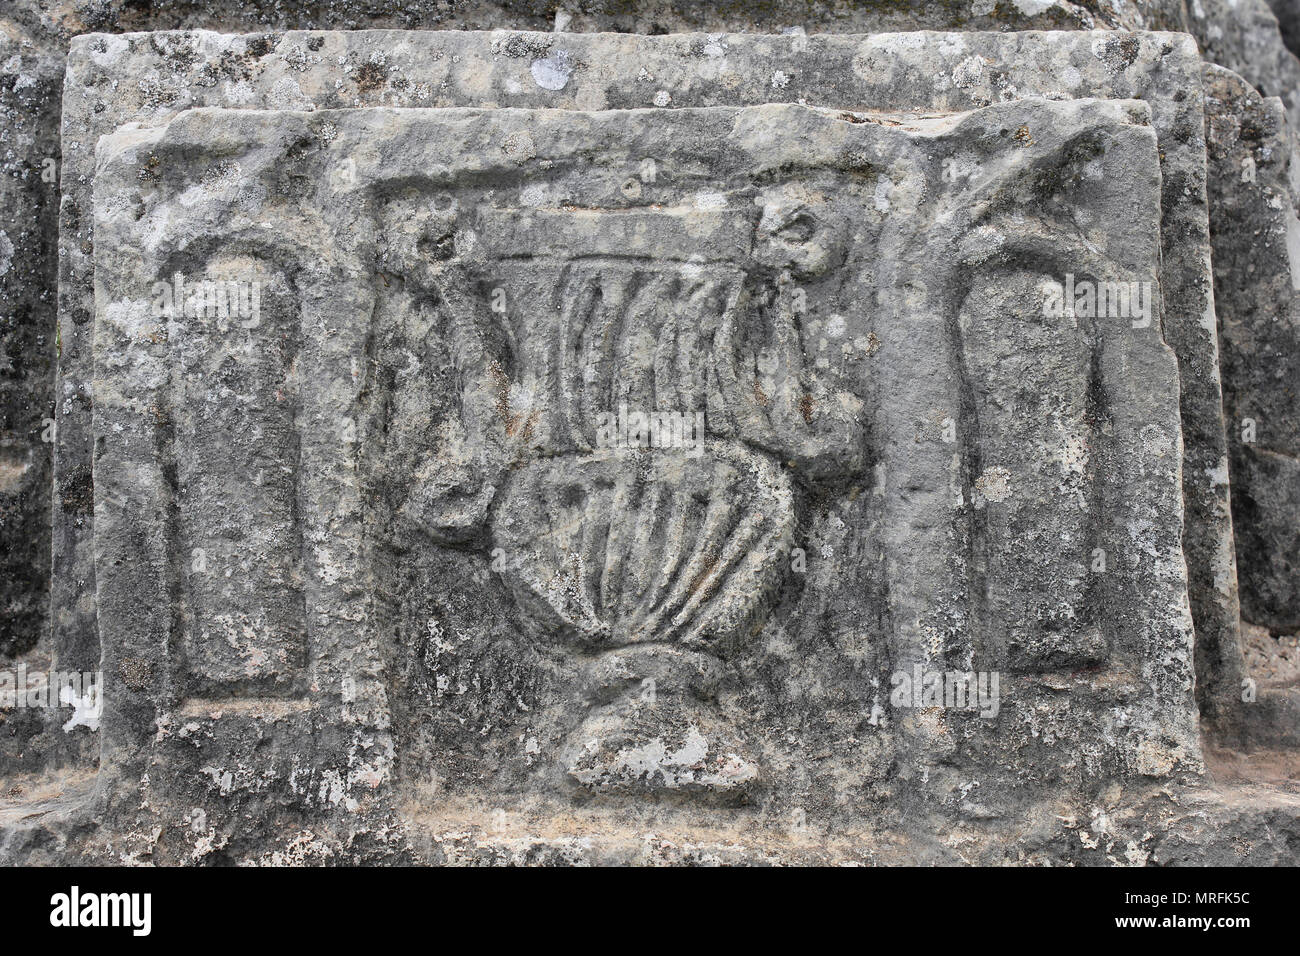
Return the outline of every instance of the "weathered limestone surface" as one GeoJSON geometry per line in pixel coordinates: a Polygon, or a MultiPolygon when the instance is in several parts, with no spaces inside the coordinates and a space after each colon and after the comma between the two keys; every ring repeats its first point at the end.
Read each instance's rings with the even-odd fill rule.
{"type": "Polygon", "coordinates": [[[1243,613],[1248,620],[1279,631],[1300,629],[1294,598],[1300,575],[1296,559],[1295,489],[1300,489],[1294,459],[1300,452],[1300,414],[1296,386],[1298,368],[1297,293],[1300,288],[1300,221],[1296,217],[1292,138],[1280,100],[1260,97],[1241,77],[1220,68],[1206,66],[1207,136],[1213,172],[1211,199],[1216,292],[1224,310],[1221,317],[1226,410],[1232,451],[1233,503],[1248,558],[1242,580],[1243,613]]]}
{"type": "MultiPolygon", "coordinates": [[[[0,23],[0,658],[6,670],[20,666],[44,673],[50,664],[49,616],[51,477],[55,431],[53,389],[57,343],[56,303],[59,103],[64,66],[63,56],[36,37],[0,23]]],[[[0,709],[0,766],[7,772],[37,772],[57,766],[66,759],[86,763],[98,747],[94,734],[84,725],[62,732],[69,716],[39,709],[0,709]]],[[[81,596],[93,607],[93,594],[81,596]]]]}
{"type": "Polygon", "coordinates": [[[1189,7],[1189,31],[1195,36],[1206,61],[1237,73],[1253,86],[1258,93],[1268,97],[1279,97],[1294,117],[1300,105],[1300,60],[1288,49],[1275,14],[1267,0],[1195,0],[1189,7]]]}
{"type": "MultiPolygon", "coordinates": [[[[1300,400],[1297,396],[1300,305],[1300,225],[1294,139],[1281,100],[1262,97],[1240,77],[1222,68],[1206,65],[1207,137],[1211,175],[1210,208],[1225,387],[1224,397],[1231,457],[1233,511],[1240,544],[1242,611],[1245,622],[1246,675],[1254,684],[1256,699],[1240,709],[1241,722],[1236,732],[1255,745],[1296,747],[1300,694],[1291,668],[1274,666],[1276,657],[1285,657],[1285,642],[1300,629],[1294,598],[1300,587],[1296,517],[1300,512],[1300,400]]],[[[1217,673],[1232,674],[1231,661],[1224,661],[1217,673]]]]}
{"type": "Polygon", "coordinates": [[[466,0],[453,5],[439,0],[369,0],[364,6],[342,0],[325,0],[307,5],[290,5],[274,0],[249,0],[236,4],[215,0],[153,0],[147,8],[126,0],[74,0],[51,10],[32,0],[18,0],[17,17],[50,30],[78,33],[209,28],[231,33],[251,30],[392,28],[412,30],[496,28],[656,34],[700,32],[784,32],[788,30],[851,33],[945,30],[1072,29],[1187,30],[1188,13],[1182,0],[1134,0],[1123,5],[1065,0],[892,0],[888,2],[858,0],[829,4],[808,0],[776,0],[760,5],[738,0],[651,0],[635,4],[620,0],[587,0],[581,3],[562,3],[546,0],[466,0]]]}
{"type": "Polygon", "coordinates": [[[46,618],[51,456],[52,387],[54,360],[55,298],[50,271],[56,237],[58,130],[58,92],[62,83],[63,61],[33,44],[28,37],[0,35],[0,654],[10,658],[35,646],[46,618]]]}
{"type": "MultiPolygon", "coordinates": [[[[1192,605],[1204,656],[1218,647],[1236,648],[1237,601],[1211,289],[1198,59],[1186,38],[1161,34],[1122,36],[1114,33],[1036,33],[884,36],[749,37],[398,33],[376,31],[232,38],[203,33],[77,38],[72,49],[64,106],[65,188],[64,202],[61,390],[86,397],[90,305],[89,222],[84,214],[95,138],[127,122],[157,123],[193,105],[304,109],[359,105],[426,106],[544,106],[589,109],[803,101],[831,106],[893,110],[954,110],[1031,95],[1140,97],[1151,102],[1164,174],[1162,279],[1165,333],[1180,358],[1184,437],[1185,551],[1191,574],[1192,605]],[[125,86],[116,79],[122,74],[143,78],[125,86]]],[[[56,515],[56,650],[61,659],[93,660],[94,611],[70,600],[93,577],[89,528],[82,517],[56,515]]],[[[68,403],[60,423],[57,475],[74,484],[89,471],[88,402],[68,403]]]]}
{"type": "Polygon", "coordinates": [[[1012,102],[939,118],[893,118],[795,106],[633,111],[518,110],[186,111],[159,129],[126,129],[100,141],[96,170],[95,539],[106,686],[101,770],[113,806],[140,804],[130,783],[147,771],[152,824],[184,831],[174,814],[198,805],[215,827],[191,851],[248,850],[228,819],[270,798],[367,815],[397,792],[515,806],[656,816],[677,828],[712,806],[719,826],[783,827],[796,811],[854,828],[873,818],[910,830],[926,818],[999,820],[1046,795],[1091,791],[1096,779],[1161,778],[1200,768],[1182,550],[1177,363],[1156,321],[1045,315],[1047,286],[1068,272],[1155,287],[1161,251],[1158,146],[1147,103],[1086,100],[1012,102]],[[891,673],[919,668],[1000,673],[998,713],[913,711],[890,701],[891,673]],[[703,413],[706,437],[697,449],[606,447],[600,413],[623,407],[703,413]],[[259,315],[215,317],[201,291],[182,314],[160,315],[158,282],[180,288],[256,277],[263,290],[259,315]],[[1089,567],[1097,547],[1116,554],[1103,573],[1089,567]]]}

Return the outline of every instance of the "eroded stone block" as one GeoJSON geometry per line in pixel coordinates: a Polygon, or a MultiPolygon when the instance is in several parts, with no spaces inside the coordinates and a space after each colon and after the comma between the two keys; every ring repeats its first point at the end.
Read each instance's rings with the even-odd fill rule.
{"type": "MultiPolygon", "coordinates": [[[[523,802],[550,833],[574,812],[709,816],[709,827],[784,827],[797,811],[856,830],[878,821],[998,818],[1048,788],[1080,791],[1098,777],[1161,777],[1199,767],[1182,515],[1178,363],[1161,327],[1161,147],[1149,104],[1128,100],[1025,99],[929,118],[782,105],[629,111],[516,109],[187,110],[157,128],[128,127],[99,142],[95,188],[95,545],[106,680],[103,772],[123,780],[149,766],[153,807],[200,802],[211,819],[274,794],[352,811],[402,793],[444,820],[523,802]],[[199,767],[183,736],[219,740],[250,719],[268,729],[240,766],[199,767]],[[1122,288],[1137,296],[1122,315],[1097,308],[1095,295],[1122,288]],[[289,755],[306,737],[318,758],[305,785],[289,755]],[[936,701],[926,674],[969,675],[971,694],[950,682],[936,701]]],[[[226,752],[248,753],[245,729],[226,752]]]]}
{"type": "MultiPolygon", "coordinates": [[[[1190,39],[1170,34],[1062,33],[769,36],[634,36],[502,33],[406,34],[378,31],[229,37],[206,33],[78,37],[71,52],[64,114],[65,184],[61,306],[61,411],[58,480],[66,484],[90,473],[89,388],[92,249],[88,203],[95,139],[129,122],[159,125],[189,106],[312,109],[377,105],[411,107],[477,106],[581,109],[741,105],[777,101],[890,111],[963,110],[1027,96],[1140,98],[1150,103],[1162,177],[1161,327],[1179,359],[1183,424],[1185,547],[1197,633],[1207,647],[1236,646],[1236,579],[1226,485],[1215,479],[1226,467],[1209,267],[1199,61],[1190,39]]],[[[89,528],[67,512],[56,517],[56,596],[59,654],[71,660],[96,658],[94,609],[72,599],[93,576],[89,528]]],[[[1081,440],[1086,402],[1077,382],[1064,428],[1081,440]]],[[[809,436],[801,453],[809,462],[825,461],[824,436],[809,436]]],[[[481,502],[465,500],[449,510],[447,521],[463,522],[481,502]]],[[[746,427],[755,435],[774,424],[752,420],[746,427]]],[[[527,162],[528,146],[520,141],[514,155],[527,162]]],[[[794,414],[778,402],[770,418],[794,414]]],[[[961,175],[960,156],[948,174],[961,175]]],[[[819,355],[831,368],[839,360],[819,355]]]]}
{"type": "MultiPolygon", "coordinates": [[[[1207,140],[1211,172],[1210,209],[1224,371],[1224,397],[1231,461],[1231,492],[1238,544],[1243,618],[1247,625],[1246,663],[1258,662],[1257,650],[1300,629],[1296,600],[1300,571],[1296,558],[1296,517],[1300,512],[1300,408],[1295,385],[1300,341],[1296,327],[1300,287],[1300,223],[1296,211],[1295,141],[1280,99],[1260,97],[1240,76],[1218,67],[1206,66],[1207,140]]],[[[1211,671],[1228,692],[1235,684],[1241,692],[1222,694],[1229,726],[1240,738],[1262,746],[1294,746],[1297,736],[1295,688],[1254,666],[1243,667],[1240,650],[1215,663],[1211,671]]]]}
{"type": "Polygon", "coordinates": [[[1207,138],[1212,171],[1211,215],[1217,299],[1223,304],[1220,322],[1224,371],[1224,398],[1232,460],[1233,505],[1241,533],[1242,607],[1245,619],[1278,631],[1300,630],[1300,611],[1294,602],[1300,574],[1296,558],[1296,502],[1300,495],[1300,477],[1295,460],[1300,453],[1300,403],[1295,384],[1300,371],[1300,335],[1297,331],[1297,304],[1300,300],[1300,221],[1297,217],[1293,138],[1280,100],[1261,97],[1237,75],[1218,67],[1206,66],[1207,138]]]}

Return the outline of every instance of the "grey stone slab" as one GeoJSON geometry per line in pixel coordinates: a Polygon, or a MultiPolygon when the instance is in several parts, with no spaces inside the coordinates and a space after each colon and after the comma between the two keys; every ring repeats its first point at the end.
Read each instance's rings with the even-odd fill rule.
{"type": "Polygon", "coordinates": [[[98,659],[94,608],[81,599],[94,575],[88,514],[77,511],[90,478],[89,388],[92,248],[88,203],[95,140],[125,123],[161,124],[185,108],[198,106],[315,109],[361,106],[429,107],[466,105],[597,109],[731,105],[781,101],[875,110],[961,110],[1026,96],[1142,98],[1151,104],[1163,179],[1162,330],[1180,360],[1183,419],[1185,544],[1196,630],[1209,647],[1236,646],[1236,577],[1225,473],[1226,461],[1209,260],[1199,63],[1193,43],[1185,35],[1099,32],[768,36],[727,35],[637,36],[507,33],[406,33],[363,31],[227,37],[204,33],[77,37],[71,50],[64,106],[64,227],[61,237],[61,315],[60,427],[56,469],[55,563],[56,649],[68,661],[98,659]]]}
{"type": "Polygon", "coordinates": [[[787,105],[603,111],[511,109],[187,110],[159,127],[127,127],[99,142],[95,180],[95,547],[106,687],[101,770],[107,823],[244,858],[283,842],[285,812],[370,829],[420,806],[447,822],[464,805],[526,807],[549,828],[576,815],[608,838],[648,824],[783,832],[797,814],[854,833],[876,825],[929,834],[934,820],[993,819],[1110,780],[1168,779],[1200,768],[1181,512],[1177,360],[1158,327],[1161,181],[1150,105],[1134,101],[1024,99],[945,116],[911,117],[787,105]],[[1069,275],[1139,284],[1156,297],[1146,318],[1051,312],[1052,289],[1069,275]],[[1000,693],[981,710],[898,693],[903,680],[940,670],[998,676],[1000,693]],[[617,424],[625,407],[701,422],[639,448],[617,424]],[[148,772],[147,827],[134,788],[148,772]],[[217,834],[193,835],[196,806],[217,834]]]}
{"type": "Polygon", "coordinates": [[[1300,220],[1295,209],[1298,195],[1294,139],[1280,99],[1262,97],[1239,76],[1219,67],[1206,66],[1208,156],[1211,170],[1210,210],[1224,371],[1224,399],[1230,445],[1233,512],[1237,527],[1243,618],[1277,634],[1294,633],[1300,626],[1295,598],[1300,585],[1296,517],[1300,512],[1300,404],[1296,383],[1300,370],[1300,336],[1297,332],[1300,304],[1300,220]]]}
{"type": "Polygon", "coordinates": [[[273,0],[208,1],[154,0],[146,8],[127,0],[80,0],[52,9],[35,0],[14,0],[12,5],[22,19],[71,33],[198,29],[239,32],[323,29],[352,30],[369,28],[470,30],[500,28],[656,35],[689,32],[780,32],[788,31],[864,33],[924,30],[1122,29],[1185,30],[1188,18],[1183,0],[1132,0],[1121,5],[1078,3],[1071,0],[1022,0],[1008,3],[995,0],[894,0],[888,3],[852,2],[830,5],[801,0],[773,0],[764,4],[718,3],[713,0],[588,0],[582,3],[536,3],[513,0],[462,0],[453,5],[441,0],[372,0],[360,6],[347,0],[324,0],[308,5],[289,5],[273,0]]]}
{"type": "Polygon", "coordinates": [[[1252,85],[1257,92],[1268,97],[1279,97],[1294,120],[1300,105],[1300,61],[1286,43],[1279,19],[1267,0],[1196,0],[1188,6],[1187,31],[1194,35],[1206,61],[1237,73],[1252,85]]]}

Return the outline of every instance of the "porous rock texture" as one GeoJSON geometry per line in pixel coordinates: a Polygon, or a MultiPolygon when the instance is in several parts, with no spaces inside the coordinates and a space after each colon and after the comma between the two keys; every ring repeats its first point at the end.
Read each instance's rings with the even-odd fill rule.
{"type": "Polygon", "coordinates": [[[62,86],[63,59],[22,43],[8,43],[0,51],[0,164],[0,317],[0,508],[0,539],[6,546],[0,557],[0,652],[9,657],[27,651],[38,642],[46,616],[49,552],[49,497],[53,411],[51,399],[55,354],[55,292],[47,270],[57,251],[58,100],[62,86]]]}
{"type": "Polygon", "coordinates": [[[1293,555],[1300,515],[1290,470],[1294,187],[1287,176],[1300,69],[1266,3],[974,3],[778,4],[770,22],[737,5],[323,5],[295,14],[267,4],[235,15],[200,4],[19,6],[4,28],[15,95],[34,89],[31,109],[0,115],[22,131],[18,213],[43,214],[6,343],[26,384],[11,525],[53,529],[11,538],[53,556],[46,630],[40,556],[17,562],[7,654],[22,665],[100,672],[100,709],[2,709],[0,855],[13,862],[832,862],[1103,863],[1294,862],[1297,830],[1293,555]],[[1063,288],[1125,294],[1123,313],[1060,305],[1063,288]],[[52,131],[63,53],[61,183],[41,179],[52,131]],[[923,674],[966,675],[967,703],[923,694],[923,674]],[[640,414],[662,416],[650,441],[637,441],[640,414]],[[49,218],[61,192],[57,270],[49,218]]]}

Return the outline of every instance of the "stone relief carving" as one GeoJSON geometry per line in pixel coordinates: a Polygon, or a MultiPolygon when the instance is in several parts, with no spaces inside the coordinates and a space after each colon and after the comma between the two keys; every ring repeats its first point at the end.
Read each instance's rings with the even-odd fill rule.
{"type": "MultiPolygon", "coordinates": [[[[508,457],[474,489],[435,488],[444,470],[434,465],[412,494],[422,512],[438,515],[425,527],[433,536],[469,532],[462,512],[451,522],[445,516],[468,498],[500,559],[503,577],[534,640],[569,645],[585,657],[583,685],[595,709],[571,737],[568,775],[593,787],[691,788],[743,793],[759,772],[733,729],[710,741],[700,730],[712,721],[699,706],[717,690],[725,647],[746,636],[782,574],[794,525],[794,489],[783,464],[862,459],[858,434],[833,447],[815,426],[814,399],[799,322],[809,294],[795,282],[822,278],[845,260],[844,224],[832,222],[803,183],[710,194],[685,207],[542,210],[515,207],[453,217],[459,200],[424,196],[386,206],[383,233],[403,217],[401,260],[415,286],[436,302],[443,328],[472,337],[456,345],[477,359],[478,380],[465,376],[458,434],[490,426],[508,457]],[[670,755],[664,749],[665,727],[677,731],[684,744],[670,755]]],[[[642,190],[639,178],[620,187],[624,195],[642,190]]],[[[859,420],[862,402],[845,393],[859,420]]]]}
{"type": "MultiPolygon", "coordinates": [[[[286,34],[266,52],[260,41],[202,33],[116,39],[82,38],[76,45],[65,126],[69,225],[87,200],[97,137],[127,122],[161,123],[189,105],[277,108],[289,105],[278,93],[292,80],[305,93],[293,106],[553,106],[578,111],[657,104],[660,96],[640,74],[622,75],[617,64],[637,61],[663,84],[673,107],[764,103],[773,99],[892,110],[962,110],[1015,97],[1137,97],[1149,102],[1163,180],[1161,284],[1169,296],[1159,321],[1179,360],[1183,393],[1185,549],[1198,635],[1198,658],[1230,659],[1235,647],[1235,596],[1225,487],[1197,477],[1222,456],[1221,414],[1213,339],[1201,328],[1212,311],[1205,263],[1209,250],[1199,184],[1204,175],[1195,44],[1174,34],[1059,34],[1046,43],[1033,34],[965,34],[942,37],[730,37],[724,70],[677,37],[444,34],[433,32],[390,37],[360,33],[286,34]],[[113,86],[111,62],[126,70],[167,74],[170,92],[165,106],[142,92],[113,86]],[[248,61],[252,100],[203,81],[218,57],[248,61]],[[566,50],[577,68],[559,89],[538,86],[530,69],[551,48],[566,50]],[[353,83],[344,64],[368,55],[374,42],[385,49],[390,81],[378,87],[353,83]],[[799,80],[777,88],[769,80],[775,75],[799,80]]],[[[848,448],[833,432],[856,414],[849,408],[838,422],[820,414],[849,398],[872,393],[928,395],[937,433],[974,424],[946,383],[944,363],[895,341],[904,329],[924,344],[936,335],[907,316],[889,317],[899,288],[920,312],[929,296],[951,291],[931,275],[953,249],[951,236],[920,244],[902,232],[879,236],[874,262],[862,266],[868,284],[885,279],[876,295],[877,329],[839,341],[838,323],[847,310],[831,308],[806,313],[809,324],[825,311],[830,337],[815,328],[805,343],[816,350],[829,339],[831,353],[812,357],[827,395],[813,395],[814,424],[830,429],[827,447],[848,448]],[[910,255],[924,265],[907,279],[910,255]]],[[[966,573],[966,583],[926,584],[923,559],[908,555],[887,587],[884,573],[852,572],[856,589],[879,597],[909,592],[935,607],[934,618],[902,643],[915,649],[953,646],[952,659],[962,660],[962,635],[974,630],[965,604],[949,598],[963,588],[977,597],[982,589],[978,574],[966,573]]],[[[873,484],[940,470],[941,461],[910,462],[877,456],[868,473],[809,446],[797,475],[814,470],[828,478],[808,500],[821,521],[834,516],[854,529],[887,516],[858,499],[862,474],[873,484]],[[846,498],[832,506],[832,485],[846,498]]],[[[68,394],[88,392],[90,349],[82,344],[90,315],[87,229],[69,226],[62,249],[69,278],[62,296],[62,389],[68,394]]],[[[804,598],[839,610],[816,628],[780,617],[811,639],[828,627],[852,648],[861,647],[859,615],[880,616],[848,599],[846,578],[813,568],[785,583],[817,582],[804,598]]],[[[91,522],[62,512],[56,519],[56,590],[60,596],[95,576],[87,558],[91,522]]],[[[62,488],[89,468],[89,401],[60,405],[57,482],[62,488]]],[[[94,605],[60,600],[56,655],[70,662],[98,657],[94,605]]],[[[309,200],[318,174],[332,197],[347,194],[350,179],[371,176],[365,157],[357,154],[278,185],[309,200]]],[[[907,203],[905,178],[891,171],[883,194],[873,173],[836,161],[831,194],[846,172],[868,187],[866,209],[907,203]]],[[[969,151],[957,150],[912,180],[937,194],[959,185],[969,170],[969,151]]],[[[1031,635],[1016,639],[1046,666],[1099,656],[1096,633],[1079,638],[1093,650],[1074,651],[1067,635],[1056,652],[1031,635]]],[[[837,555],[871,550],[857,531],[828,533],[814,523],[811,535],[837,555]]],[[[892,447],[893,411],[886,402],[869,408],[876,450],[892,447]]],[[[390,179],[388,191],[427,181],[437,168],[456,164],[450,152],[425,169],[407,168],[390,179]]],[[[1000,463],[989,476],[966,454],[956,483],[1001,488],[1000,463]]],[[[647,190],[640,158],[621,170],[608,195],[647,190]]],[[[1201,708],[1236,693],[1234,680],[1197,680],[1201,708]]],[[[894,507],[886,495],[889,529],[912,527],[923,508],[894,507]]],[[[502,156],[535,174],[522,130],[502,156]]],[[[998,131],[997,142],[1029,149],[1016,122],[998,131]]],[[[445,456],[427,468],[443,482],[457,479],[445,456]]],[[[805,410],[784,399],[774,413],[795,421],[805,410]]],[[[956,544],[936,540],[914,551],[933,555],[956,544]]],[[[1066,180],[1048,175],[1037,192],[1045,197],[1066,180]]],[[[774,385],[776,362],[767,355],[766,386],[774,385]]],[[[1107,592],[1092,587],[1088,601],[1104,602],[1107,592]]],[[[808,294],[813,284],[805,278],[793,292],[808,294]]],[[[834,672],[840,661],[831,658],[819,666],[834,672]]],[[[409,484],[396,468],[386,477],[409,484]]],[[[467,509],[467,528],[481,527],[467,509]]],[[[930,508],[942,511],[946,490],[930,508]]],[[[829,271],[832,286],[846,269],[829,271]]],[[[996,626],[999,612],[983,612],[996,626]]]]}
{"type": "MultiPolygon", "coordinates": [[[[1145,110],[1135,103],[1028,103],[947,117],[895,118],[792,107],[676,111],[671,114],[455,111],[314,114],[193,111],[159,132],[122,136],[112,157],[126,175],[99,195],[106,255],[115,283],[172,275],[199,217],[221,238],[185,253],[207,278],[258,274],[260,314],[213,326],[205,314],[143,318],[129,285],[104,289],[105,336],[122,335],[180,361],[157,443],[137,448],[179,501],[166,538],[172,551],[211,550],[223,574],[157,582],[182,599],[167,699],[313,699],[339,681],[345,708],[372,669],[399,724],[482,721],[487,739],[464,739],[462,758],[496,766],[504,787],[606,799],[687,797],[730,806],[781,801],[775,728],[745,719],[774,647],[814,604],[799,578],[828,503],[868,496],[845,545],[876,556],[856,641],[868,667],[841,690],[884,745],[866,773],[952,743],[903,706],[886,714],[890,675],[921,668],[1022,674],[1113,667],[1119,700],[1133,701],[1152,639],[1184,664],[1164,671],[1170,706],[1187,706],[1191,687],[1180,577],[1130,561],[1109,584],[1089,567],[1092,552],[1137,543],[1154,555],[1177,555],[1178,536],[1150,518],[1176,502],[1175,418],[1125,420],[1116,363],[1146,363],[1166,390],[1174,380],[1157,324],[1049,315],[1043,306],[1055,276],[1153,277],[1158,233],[1089,219],[1123,193],[1154,203],[1156,179],[1118,173],[1155,149],[1145,110]],[[1128,524],[1097,527],[1087,503],[1117,490],[1133,500],[1128,524]],[[470,690],[485,679],[506,681],[507,710],[485,713],[470,690]],[[1139,629],[1095,614],[1097,589],[1132,606],[1139,629]],[[186,169],[183,143],[198,133],[215,143],[202,171],[186,169]],[[1133,454],[1139,474],[1098,484],[1096,473],[1133,454]],[[450,622],[446,610],[468,588],[481,606],[450,622]],[[156,223],[162,238],[141,249],[138,222],[156,223]],[[774,151],[771,129],[783,121],[799,130],[774,151]],[[517,731],[525,756],[505,756],[517,731]],[[187,463],[168,477],[169,454],[187,463]]],[[[1078,744],[1083,761],[1141,760],[1149,744],[1140,720],[1117,728],[1113,745],[1078,744]]],[[[1026,707],[1051,712],[1051,682],[1016,685],[1026,707]]],[[[123,572],[105,553],[105,587],[130,590],[138,568],[123,572]]],[[[133,377],[111,360],[106,337],[103,375],[133,377]]],[[[116,414],[107,403],[103,435],[114,444],[116,414]]],[[[1189,736],[1171,760],[1198,760],[1189,736]]]]}

